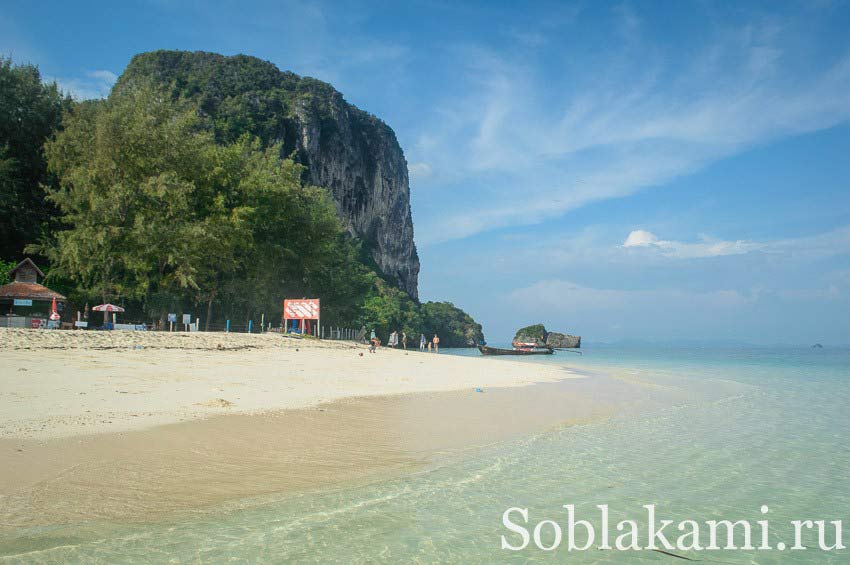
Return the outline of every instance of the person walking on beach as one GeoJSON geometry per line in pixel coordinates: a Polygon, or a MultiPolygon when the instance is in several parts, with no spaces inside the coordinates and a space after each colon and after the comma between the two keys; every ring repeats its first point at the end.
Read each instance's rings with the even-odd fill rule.
{"type": "Polygon", "coordinates": [[[430,354],[432,351],[432,342],[429,340],[427,344],[427,349],[430,354]]]}
{"type": "Polygon", "coordinates": [[[402,334],[402,345],[404,350],[406,350],[407,339],[406,332],[403,331],[402,334]]]}
{"type": "Polygon", "coordinates": [[[374,334],[370,341],[370,345],[369,350],[370,353],[375,353],[375,352],[377,348],[380,344],[380,340],[376,337],[375,338],[374,334]]]}
{"type": "Polygon", "coordinates": [[[419,349],[422,353],[423,352],[425,351],[426,339],[424,335],[425,334],[420,334],[420,338],[419,349]]]}
{"type": "Polygon", "coordinates": [[[370,341],[375,339],[376,337],[376,333],[374,327],[371,331],[370,337],[370,341]]]}
{"type": "Polygon", "coordinates": [[[439,347],[440,339],[437,334],[435,334],[432,341],[433,341],[434,349],[435,353],[439,353],[439,347]]]}

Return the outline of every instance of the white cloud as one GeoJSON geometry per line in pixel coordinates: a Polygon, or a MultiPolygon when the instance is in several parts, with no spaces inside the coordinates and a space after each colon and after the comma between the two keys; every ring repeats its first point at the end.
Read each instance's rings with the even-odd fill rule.
{"type": "Polygon", "coordinates": [[[729,255],[738,255],[765,249],[766,245],[741,240],[733,241],[711,240],[703,235],[703,241],[691,243],[677,241],[661,240],[652,232],[641,230],[635,230],[629,233],[622,246],[626,248],[652,248],[660,250],[664,255],[675,258],[694,258],[713,257],[729,255]]]}
{"type": "Polygon", "coordinates": [[[658,242],[657,236],[650,232],[642,230],[636,230],[629,233],[629,234],[624,242],[623,247],[639,247],[652,245],[658,242]]]}
{"type": "Polygon", "coordinates": [[[654,233],[644,230],[632,230],[623,242],[622,247],[636,249],[640,248],[655,250],[668,257],[679,259],[714,257],[732,255],[740,255],[756,251],[783,255],[792,258],[803,258],[810,259],[850,253],[850,226],[845,226],[815,235],[759,242],[741,240],[731,241],[719,240],[703,235],[700,242],[687,242],[671,240],[661,240],[654,233]]]}
{"type": "Polygon", "coordinates": [[[86,72],[83,77],[73,77],[69,78],[55,77],[46,77],[47,82],[55,81],[62,90],[78,100],[82,100],[104,98],[108,96],[118,77],[115,73],[107,70],[96,70],[86,72]]]}
{"type": "Polygon", "coordinates": [[[421,163],[414,163],[408,166],[409,176],[416,179],[422,179],[427,178],[431,176],[432,172],[431,166],[429,164],[420,162],[421,163]]]}
{"type": "Polygon", "coordinates": [[[87,72],[87,76],[93,79],[100,81],[105,84],[112,85],[117,81],[118,75],[110,71],[106,70],[96,70],[96,71],[87,72]]]}

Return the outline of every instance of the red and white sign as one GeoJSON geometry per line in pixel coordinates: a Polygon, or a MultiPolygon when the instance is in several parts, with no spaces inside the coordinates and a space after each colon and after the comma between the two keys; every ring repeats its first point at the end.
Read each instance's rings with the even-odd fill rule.
{"type": "Polygon", "coordinates": [[[320,299],[286,299],[284,301],[283,318],[290,320],[319,319],[320,309],[320,299]]]}

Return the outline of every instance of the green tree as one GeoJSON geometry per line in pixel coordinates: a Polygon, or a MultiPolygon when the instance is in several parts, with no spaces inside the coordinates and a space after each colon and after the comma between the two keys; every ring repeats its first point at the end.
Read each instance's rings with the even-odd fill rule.
{"type": "Polygon", "coordinates": [[[149,84],[137,83],[104,101],[78,106],[65,117],[65,127],[46,148],[50,166],[59,179],[59,186],[48,194],[61,212],[63,225],[53,239],[33,248],[48,255],[58,276],[73,277],[85,294],[107,301],[121,298],[143,305],[147,314],[161,318],[178,307],[204,307],[207,323],[216,316],[250,316],[280,312],[283,296],[321,296],[327,323],[349,322],[373,285],[373,274],[358,261],[358,245],[345,236],[327,191],[302,184],[303,167],[288,159],[280,159],[281,145],[262,146],[259,139],[246,135],[227,145],[219,145],[199,118],[197,106],[187,100],[176,99],[149,84]]]}
{"type": "Polygon", "coordinates": [[[46,232],[51,216],[56,212],[45,198],[44,186],[54,183],[47,171],[46,161],[42,149],[45,142],[60,126],[62,113],[73,105],[71,99],[61,93],[56,84],[44,84],[38,68],[32,65],[13,65],[12,59],[0,56],[0,219],[0,258],[20,258],[26,245],[35,242],[46,232]]]}
{"type": "Polygon", "coordinates": [[[195,109],[177,104],[153,87],[143,86],[95,104],[81,104],[65,115],[65,129],[45,146],[50,168],[59,178],[59,187],[48,191],[50,199],[61,210],[63,227],[56,232],[54,239],[33,248],[48,255],[58,275],[76,279],[84,293],[109,301],[121,297],[140,301],[167,296],[182,298],[210,290],[201,286],[213,265],[219,275],[235,268],[232,258],[236,240],[243,236],[243,210],[226,202],[237,182],[236,171],[209,134],[200,129],[195,109]]]}
{"type": "Polygon", "coordinates": [[[482,328],[473,318],[450,302],[429,302],[421,304],[421,313],[426,336],[431,338],[435,333],[441,337],[441,345],[448,347],[467,347],[475,345],[484,338],[482,328]]]}
{"type": "Polygon", "coordinates": [[[9,276],[9,272],[18,264],[14,261],[5,261],[0,258],[0,285],[8,284],[11,280],[9,276]]]}

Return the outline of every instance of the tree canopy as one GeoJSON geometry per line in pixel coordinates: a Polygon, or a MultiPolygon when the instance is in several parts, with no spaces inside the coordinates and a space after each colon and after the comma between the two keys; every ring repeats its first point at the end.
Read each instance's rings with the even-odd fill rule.
{"type": "Polygon", "coordinates": [[[43,185],[51,185],[53,181],[47,171],[46,161],[42,149],[45,142],[60,126],[62,113],[72,105],[71,98],[62,94],[55,83],[45,84],[37,67],[30,65],[13,65],[11,58],[0,57],[0,219],[0,257],[7,259],[21,259],[25,245],[36,241],[48,231],[50,219],[55,212],[46,200],[43,185]]]}
{"type": "Polygon", "coordinates": [[[177,303],[204,303],[210,313],[216,300],[226,301],[230,308],[276,309],[281,296],[322,291],[326,310],[343,312],[351,287],[363,289],[369,285],[366,269],[357,262],[353,244],[346,239],[326,190],[301,184],[301,165],[279,157],[279,148],[273,145],[263,149],[257,139],[246,135],[229,144],[216,144],[212,133],[202,127],[195,108],[149,85],[141,85],[103,101],[80,105],[66,115],[64,129],[45,147],[51,171],[59,178],[59,186],[47,192],[61,214],[62,225],[53,239],[34,248],[48,256],[57,274],[75,279],[83,293],[108,301],[124,298],[143,303],[147,314],[161,317],[177,303]],[[334,280],[345,279],[347,289],[335,294],[334,280]]]}

